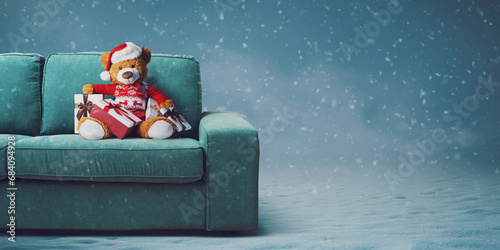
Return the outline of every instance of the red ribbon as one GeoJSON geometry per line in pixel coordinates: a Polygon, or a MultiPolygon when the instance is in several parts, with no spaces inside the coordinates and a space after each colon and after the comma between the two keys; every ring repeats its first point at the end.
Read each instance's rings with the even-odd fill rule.
{"type": "Polygon", "coordinates": [[[109,113],[109,110],[113,110],[120,115],[121,115],[127,118],[135,124],[137,122],[129,116],[127,112],[123,111],[122,108],[116,105],[111,103],[104,100],[103,101],[108,104],[103,108],[104,111],[109,113]]]}
{"type": "Polygon", "coordinates": [[[139,89],[141,85],[140,83],[136,83],[132,84],[123,84],[122,87],[124,89],[132,88],[136,90],[140,90],[139,89]]]}

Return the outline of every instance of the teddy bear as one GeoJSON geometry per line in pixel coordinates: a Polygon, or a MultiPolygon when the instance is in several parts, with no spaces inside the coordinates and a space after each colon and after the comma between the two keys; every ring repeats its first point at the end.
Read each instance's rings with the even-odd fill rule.
{"type": "MultiPolygon", "coordinates": [[[[175,132],[175,125],[171,120],[163,116],[159,116],[145,120],[145,112],[148,98],[152,98],[158,103],[160,108],[168,108],[173,107],[173,101],[166,97],[163,93],[153,86],[144,82],[148,72],[147,65],[151,59],[151,53],[149,49],[145,47],[140,47],[130,42],[126,42],[116,47],[110,52],[106,52],[101,55],[101,63],[105,70],[100,76],[102,80],[111,82],[113,84],[98,84],[94,85],[88,84],[84,85],[82,90],[84,94],[97,94],[112,95],[115,97],[114,104],[119,107],[126,109],[142,120],[137,129],[137,134],[142,137],[152,139],[165,139],[171,137],[175,132]]],[[[97,119],[90,117],[83,117],[79,122],[77,126],[79,134],[84,138],[90,140],[95,140],[107,138],[112,135],[107,126],[102,122],[97,119]]]]}

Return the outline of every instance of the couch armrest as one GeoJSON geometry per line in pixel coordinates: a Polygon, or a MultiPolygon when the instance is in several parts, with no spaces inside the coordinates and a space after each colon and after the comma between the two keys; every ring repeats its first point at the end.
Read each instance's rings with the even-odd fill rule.
{"type": "Polygon", "coordinates": [[[199,135],[200,145],[204,148],[205,172],[204,179],[206,183],[205,193],[206,197],[206,227],[207,231],[226,230],[248,230],[257,228],[258,214],[258,183],[259,149],[258,133],[255,128],[240,115],[233,112],[204,112],[200,124],[199,135]]]}

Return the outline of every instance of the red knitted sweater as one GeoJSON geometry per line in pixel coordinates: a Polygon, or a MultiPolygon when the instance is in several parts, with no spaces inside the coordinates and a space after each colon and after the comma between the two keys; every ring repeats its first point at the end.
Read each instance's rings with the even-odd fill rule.
{"type": "Polygon", "coordinates": [[[115,97],[115,104],[124,108],[134,113],[138,117],[143,120],[145,120],[145,116],[146,104],[148,97],[152,98],[160,104],[168,100],[170,100],[156,88],[148,84],[143,82],[144,83],[138,83],[131,85],[105,84],[92,85],[93,87],[93,93],[97,94],[112,95],[115,97]]]}

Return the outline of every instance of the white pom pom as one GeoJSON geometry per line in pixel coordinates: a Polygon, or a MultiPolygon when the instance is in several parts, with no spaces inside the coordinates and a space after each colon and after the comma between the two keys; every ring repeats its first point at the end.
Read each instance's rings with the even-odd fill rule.
{"type": "Polygon", "coordinates": [[[109,71],[105,71],[101,73],[100,76],[103,81],[110,81],[110,75],[109,71]]]}

